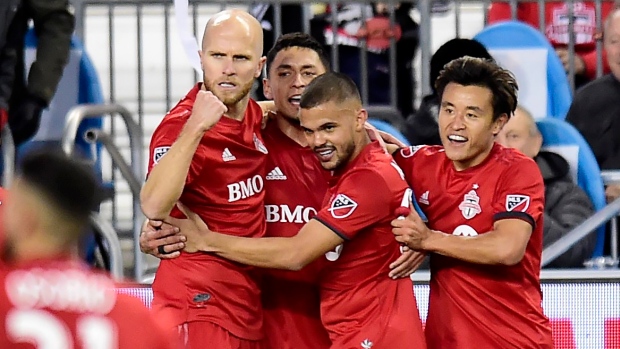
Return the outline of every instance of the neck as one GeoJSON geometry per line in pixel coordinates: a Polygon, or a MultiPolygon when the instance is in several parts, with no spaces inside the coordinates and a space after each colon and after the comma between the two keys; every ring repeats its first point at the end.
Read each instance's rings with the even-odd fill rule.
{"type": "Polygon", "coordinates": [[[248,94],[236,103],[232,105],[227,105],[225,106],[229,109],[228,110],[225,115],[226,116],[230,118],[235,120],[242,121],[244,117],[249,101],[250,96],[248,94]]]}
{"type": "Polygon", "coordinates": [[[351,160],[355,159],[363,150],[364,148],[372,142],[368,134],[364,129],[363,132],[360,133],[360,137],[356,143],[355,149],[353,153],[352,152],[351,160]]]}
{"type": "Polygon", "coordinates": [[[302,146],[307,147],[308,143],[303,130],[300,125],[299,121],[283,115],[278,112],[274,120],[281,132],[294,141],[302,146]]]}
{"type": "Polygon", "coordinates": [[[74,256],[78,255],[77,246],[72,244],[64,244],[52,239],[46,239],[41,237],[41,235],[37,235],[37,238],[25,239],[16,242],[10,246],[8,257],[11,262],[18,263],[22,263],[36,260],[47,259],[53,259],[61,257],[74,256]]]}
{"type": "Polygon", "coordinates": [[[476,166],[482,163],[490,154],[493,148],[495,143],[491,143],[493,144],[486,150],[474,158],[466,161],[453,161],[453,165],[457,172],[463,171],[476,166]]]}

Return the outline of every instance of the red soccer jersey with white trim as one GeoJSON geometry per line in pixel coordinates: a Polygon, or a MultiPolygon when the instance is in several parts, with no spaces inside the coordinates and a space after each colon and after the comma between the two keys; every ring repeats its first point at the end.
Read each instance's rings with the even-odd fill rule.
{"type": "Polygon", "coordinates": [[[377,143],[373,142],[365,147],[360,154],[345,167],[334,175],[323,207],[315,218],[346,241],[325,257],[332,263],[325,269],[320,281],[321,293],[321,313],[323,322],[333,343],[331,349],[368,348],[425,348],[423,333],[411,280],[407,278],[393,280],[389,278],[389,264],[399,257],[399,247],[391,231],[391,222],[395,217],[395,212],[409,191],[401,171],[392,160],[377,143]]]}
{"type": "Polygon", "coordinates": [[[463,171],[456,171],[441,146],[423,146],[404,148],[394,154],[394,158],[405,173],[408,182],[414,192],[422,210],[427,216],[429,228],[456,235],[473,236],[491,231],[495,222],[502,219],[521,219],[531,224],[533,229],[523,260],[514,266],[496,266],[475,264],[436,254],[431,255],[431,275],[429,307],[426,328],[427,345],[430,349],[449,348],[553,348],[550,325],[542,309],[542,295],[539,278],[541,259],[544,199],[544,186],[541,174],[535,162],[515,150],[495,144],[490,154],[481,164],[463,171]]]}
{"type": "MultiPolygon", "coordinates": [[[[271,121],[263,132],[265,143],[270,152],[267,158],[267,173],[265,185],[265,209],[267,225],[267,237],[294,237],[304,225],[318,213],[327,189],[330,172],[323,169],[313,151],[308,147],[302,146],[284,134],[279,128],[276,122],[271,121]]],[[[261,289],[264,311],[265,348],[282,349],[327,349],[331,344],[320,318],[319,290],[317,284],[320,271],[327,262],[323,257],[311,263],[301,270],[295,272],[265,268],[261,289]]]]}
{"type": "MultiPolygon", "coordinates": [[[[261,131],[262,111],[257,103],[250,100],[243,119],[239,121],[223,116],[218,123],[205,133],[194,155],[180,201],[204,220],[212,230],[226,234],[248,237],[262,237],[265,231],[264,198],[264,175],[267,150],[262,141],[261,131]]],[[[207,253],[183,254],[178,258],[161,261],[153,286],[154,296],[153,305],[154,311],[164,311],[180,324],[190,321],[211,321],[243,339],[257,340],[262,337],[262,312],[260,304],[260,292],[254,273],[255,269],[207,253]]],[[[194,87],[164,118],[152,136],[150,147],[149,172],[175,141],[192,112],[193,105],[201,84],[194,87]]]]}
{"type": "Polygon", "coordinates": [[[91,272],[86,265],[67,259],[33,261],[26,264],[0,267],[0,348],[26,349],[49,348],[68,348],[81,349],[104,348],[133,349],[168,349],[181,347],[174,341],[173,333],[167,329],[153,316],[139,299],[126,295],[117,294],[113,280],[103,274],[91,272]]]}

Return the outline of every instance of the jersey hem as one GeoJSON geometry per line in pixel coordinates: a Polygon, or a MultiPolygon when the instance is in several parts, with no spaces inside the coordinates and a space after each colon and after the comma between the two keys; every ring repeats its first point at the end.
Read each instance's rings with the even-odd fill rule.
{"type": "Polygon", "coordinates": [[[312,218],[318,221],[334,232],[337,235],[341,238],[346,241],[348,241],[351,239],[337,229],[324,220],[320,218],[315,216],[316,217],[312,218]]]}
{"type": "Polygon", "coordinates": [[[493,216],[493,220],[494,222],[505,219],[519,219],[531,224],[534,230],[537,226],[533,217],[527,213],[523,212],[502,212],[498,213],[493,216]]]}

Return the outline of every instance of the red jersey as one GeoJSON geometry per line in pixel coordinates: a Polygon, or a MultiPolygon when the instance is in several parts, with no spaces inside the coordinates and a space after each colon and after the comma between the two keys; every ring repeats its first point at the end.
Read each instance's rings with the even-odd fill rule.
{"type": "Polygon", "coordinates": [[[48,348],[64,348],[87,349],[96,348],[141,349],[168,349],[177,347],[165,333],[173,335],[157,322],[139,299],[126,295],[117,294],[112,280],[107,276],[89,271],[88,267],[78,262],[66,259],[40,260],[12,267],[0,269],[0,348],[25,349],[48,348]]]}
{"type": "Polygon", "coordinates": [[[441,146],[403,148],[393,156],[405,173],[408,182],[417,197],[421,208],[427,216],[429,228],[456,235],[473,236],[491,231],[495,222],[502,219],[521,219],[531,224],[533,229],[523,260],[514,266],[496,266],[476,264],[436,254],[431,255],[431,276],[428,317],[426,324],[426,336],[428,347],[432,349],[447,348],[502,348],[537,349],[553,347],[550,324],[543,312],[539,275],[541,266],[544,197],[543,179],[535,162],[515,150],[495,144],[490,154],[481,164],[463,171],[456,171],[441,146]]]}
{"type": "MultiPolygon", "coordinates": [[[[586,68],[586,75],[591,79],[596,77],[596,36],[598,32],[596,25],[595,1],[575,1],[573,6],[575,41],[575,51],[583,58],[586,68]]],[[[568,47],[569,42],[568,29],[569,19],[567,1],[547,1],[545,5],[545,34],[547,38],[554,47],[568,47]]],[[[537,2],[524,2],[517,5],[517,19],[539,29],[539,14],[537,2]]],[[[490,24],[511,18],[511,12],[510,3],[496,3],[491,4],[488,15],[488,20],[490,24]]],[[[604,20],[614,7],[613,1],[603,1],[601,8],[601,18],[604,20]]],[[[603,52],[603,65],[605,74],[610,72],[604,49],[603,52]]]]}
{"type": "MultiPolygon", "coordinates": [[[[265,231],[264,198],[264,169],[267,150],[262,141],[261,133],[262,112],[258,104],[250,100],[242,122],[223,116],[218,123],[205,133],[194,155],[180,200],[191,210],[196,213],[215,231],[232,235],[248,237],[262,237],[265,231]]],[[[180,324],[192,321],[208,321],[222,327],[242,339],[257,340],[262,337],[262,312],[260,304],[260,292],[253,274],[254,269],[207,253],[182,254],[178,258],[161,261],[153,285],[154,298],[152,307],[156,311],[165,311],[180,324]]],[[[201,84],[194,87],[164,118],[153,134],[150,146],[149,171],[153,168],[176,140],[189,117],[201,84]]]]}
{"type": "MultiPolygon", "coordinates": [[[[267,227],[267,237],[294,237],[304,225],[317,214],[327,190],[330,173],[322,168],[314,152],[308,147],[301,146],[282,132],[275,122],[269,122],[263,133],[266,146],[270,151],[267,161],[265,208],[267,227]]],[[[319,272],[326,263],[326,259],[318,259],[299,271],[294,272],[266,268],[261,287],[264,315],[265,349],[328,349],[331,343],[321,322],[319,292],[317,284],[319,272]]]]}
{"type": "Polygon", "coordinates": [[[400,256],[398,243],[394,239],[390,223],[395,217],[395,211],[410,193],[401,170],[375,141],[364,148],[360,154],[334,175],[323,207],[315,218],[346,241],[325,256],[331,263],[325,270],[320,281],[321,293],[321,317],[332,341],[332,349],[368,348],[426,348],[412,283],[409,278],[393,280],[389,278],[389,264],[400,256]]]}

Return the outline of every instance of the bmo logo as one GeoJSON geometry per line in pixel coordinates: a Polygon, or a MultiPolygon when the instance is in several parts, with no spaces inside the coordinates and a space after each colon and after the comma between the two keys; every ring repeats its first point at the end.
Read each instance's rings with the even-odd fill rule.
{"type": "Polygon", "coordinates": [[[458,236],[477,236],[478,232],[474,229],[471,227],[467,225],[461,225],[454,229],[454,230],[452,234],[458,236]]]}
{"type": "Polygon", "coordinates": [[[264,184],[262,177],[259,175],[255,175],[255,176],[239,182],[228,185],[229,197],[228,202],[233,202],[253,196],[259,193],[263,190],[264,184]]]}
{"type": "Polygon", "coordinates": [[[317,214],[317,210],[312,207],[305,207],[300,205],[296,206],[292,211],[288,205],[265,205],[266,221],[269,223],[279,222],[284,223],[306,223],[313,217],[317,214]]]}

